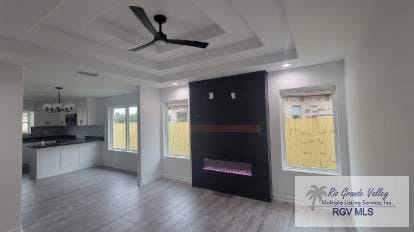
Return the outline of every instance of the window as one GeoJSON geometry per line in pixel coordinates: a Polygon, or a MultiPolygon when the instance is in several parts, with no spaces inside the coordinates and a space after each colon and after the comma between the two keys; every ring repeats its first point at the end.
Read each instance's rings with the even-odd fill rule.
{"type": "Polygon", "coordinates": [[[179,104],[168,104],[167,108],[166,123],[166,138],[167,156],[189,158],[190,156],[190,144],[189,121],[189,112],[187,103],[183,103],[179,104]]]}
{"type": "Polygon", "coordinates": [[[138,153],[138,109],[135,105],[130,107],[124,107],[114,108],[110,109],[110,138],[109,149],[113,150],[133,152],[138,153]]]}
{"type": "Polygon", "coordinates": [[[138,108],[136,107],[129,107],[128,116],[128,124],[129,150],[137,152],[138,150],[138,108]]]}
{"type": "Polygon", "coordinates": [[[335,137],[336,132],[335,123],[335,117],[333,101],[333,90],[320,90],[316,91],[315,89],[307,91],[295,91],[291,92],[287,91],[282,92],[283,105],[282,122],[283,145],[284,149],[283,164],[285,169],[289,169],[312,172],[337,174],[340,173],[335,137]]]}
{"type": "Polygon", "coordinates": [[[291,111],[291,117],[297,119],[295,118],[300,118],[302,114],[302,109],[301,111],[302,107],[299,105],[293,105],[290,107],[291,111]]]}
{"type": "Polygon", "coordinates": [[[34,112],[32,111],[24,111],[22,117],[22,133],[25,134],[30,134],[31,132],[31,127],[35,126],[34,125],[34,112]]]}

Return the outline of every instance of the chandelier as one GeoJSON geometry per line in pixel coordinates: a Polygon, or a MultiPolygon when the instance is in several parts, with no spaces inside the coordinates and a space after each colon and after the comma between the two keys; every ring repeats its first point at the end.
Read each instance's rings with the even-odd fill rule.
{"type": "Polygon", "coordinates": [[[58,103],[50,104],[44,104],[43,107],[44,110],[49,113],[53,113],[64,112],[68,113],[73,111],[74,109],[74,104],[70,104],[64,105],[61,103],[61,90],[63,90],[63,88],[61,87],[56,87],[56,88],[58,92],[58,103]]]}

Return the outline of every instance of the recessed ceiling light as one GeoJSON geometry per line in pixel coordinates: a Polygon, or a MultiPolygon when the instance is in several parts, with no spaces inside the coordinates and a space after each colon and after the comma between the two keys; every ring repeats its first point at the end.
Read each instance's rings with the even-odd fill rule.
{"type": "Polygon", "coordinates": [[[281,67],[284,68],[288,68],[292,65],[288,63],[283,64],[281,67]]]}
{"type": "Polygon", "coordinates": [[[178,86],[178,83],[177,82],[173,82],[172,85],[174,86],[178,86]]]}

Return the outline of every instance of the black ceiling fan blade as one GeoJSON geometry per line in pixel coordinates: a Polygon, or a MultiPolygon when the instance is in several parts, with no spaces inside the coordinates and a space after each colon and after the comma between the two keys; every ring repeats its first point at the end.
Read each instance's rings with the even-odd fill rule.
{"type": "Polygon", "coordinates": [[[150,46],[154,44],[155,42],[155,40],[154,40],[150,42],[141,46],[131,49],[128,50],[130,51],[134,51],[134,52],[145,48],[150,46]]]}
{"type": "Polygon", "coordinates": [[[143,8],[136,6],[129,6],[129,7],[131,10],[137,17],[147,29],[150,33],[154,35],[154,37],[158,37],[159,36],[157,31],[156,31],[148,17],[143,8]]]}
{"type": "Polygon", "coordinates": [[[187,40],[171,39],[172,40],[167,40],[167,43],[180,45],[189,46],[200,48],[206,49],[205,48],[210,44],[208,43],[196,41],[187,40]]]}

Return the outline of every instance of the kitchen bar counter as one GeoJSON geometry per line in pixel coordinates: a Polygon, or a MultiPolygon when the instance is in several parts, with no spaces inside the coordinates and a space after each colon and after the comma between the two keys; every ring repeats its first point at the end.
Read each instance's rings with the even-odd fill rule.
{"type": "MultiPolygon", "coordinates": [[[[27,146],[28,148],[39,149],[54,147],[70,145],[78,144],[95,142],[104,141],[104,138],[102,137],[86,136],[85,139],[72,139],[58,140],[57,138],[56,142],[46,143],[44,145],[40,144],[35,144],[27,146]]],[[[42,141],[41,139],[39,142],[42,141]]]]}
{"type": "Polygon", "coordinates": [[[53,142],[45,145],[47,146],[33,145],[24,147],[27,153],[30,169],[30,174],[32,179],[40,179],[58,175],[75,171],[85,169],[99,165],[101,160],[101,148],[102,140],[98,140],[96,139],[69,140],[58,143],[53,142]]]}

